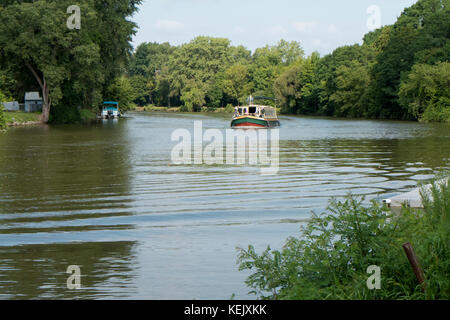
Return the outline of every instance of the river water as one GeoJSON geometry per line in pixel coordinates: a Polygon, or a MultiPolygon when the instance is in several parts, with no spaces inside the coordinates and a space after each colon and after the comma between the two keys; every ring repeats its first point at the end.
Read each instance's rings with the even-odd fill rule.
{"type": "Polygon", "coordinates": [[[365,195],[367,199],[381,199],[415,187],[420,182],[429,180],[438,171],[450,168],[450,126],[445,124],[424,124],[409,122],[352,120],[300,117],[281,117],[279,152],[279,172],[275,175],[260,175],[260,167],[247,164],[242,165],[172,164],[171,151],[177,143],[171,140],[172,132],[183,127],[193,133],[194,121],[202,121],[203,129],[218,129],[225,133],[230,123],[229,115],[202,114],[131,113],[125,119],[82,125],[47,126],[12,128],[0,136],[0,299],[63,299],[67,298],[114,299],[229,299],[233,293],[238,298],[252,298],[244,283],[248,273],[238,271],[236,248],[253,244],[259,251],[266,247],[280,248],[287,237],[299,235],[299,228],[310,217],[311,211],[321,212],[325,209],[330,197],[343,197],[349,193],[365,195]],[[76,264],[81,270],[81,290],[67,289],[67,267],[76,264]]]}

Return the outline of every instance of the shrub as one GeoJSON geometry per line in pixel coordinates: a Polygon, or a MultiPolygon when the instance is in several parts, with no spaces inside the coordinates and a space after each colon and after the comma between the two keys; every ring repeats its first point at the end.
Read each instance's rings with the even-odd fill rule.
{"type": "Polygon", "coordinates": [[[5,100],[5,97],[1,91],[0,92],[0,131],[5,129],[6,127],[6,121],[4,113],[4,107],[2,102],[5,100]]]}
{"type": "Polygon", "coordinates": [[[234,111],[234,106],[231,104],[227,104],[227,106],[225,108],[225,112],[228,113],[233,113],[234,111]]]}
{"type": "Polygon", "coordinates": [[[0,100],[0,131],[1,131],[5,129],[6,129],[6,121],[3,108],[3,105],[0,100]]]}
{"type": "Polygon", "coordinates": [[[407,78],[401,84],[399,92],[399,100],[402,105],[409,110],[409,112],[420,120],[426,122],[443,122],[450,121],[450,62],[441,62],[436,65],[416,64],[413,67],[407,78]]]}
{"type": "Polygon", "coordinates": [[[268,249],[259,255],[251,245],[247,250],[238,248],[239,252],[238,261],[240,270],[253,270],[252,274],[247,278],[246,283],[259,298],[268,299],[450,299],[450,257],[448,252],[450,224],[449,220],[450,206],[450,190],[447,183],[439,186],[435,183],[432,188],[432,197],[423,196],[424,210],[414,210],[404,207],[399,214],[393,212],[374,201],[367,207],[362,205],[362,200],[350,196],[343,202],[331,201],[327,212],[318,215],[314,214],[309,223],[302,229],[302,238],[289,238],[281,251],[268,249]],[[401,245],[409,241],[413,246],[424,271],[427,284],[426,290],[422,292],[401,245]],[[367,268],[372,265],[380,266],[382,283],[380,290],[369,290],[366,285],[368,277],[367,268]]]}
{"type": "Polygon", "coordinates": [[[86,122],[93,120],[96,118],[96,114],[92,111],[87,109],[81,109],[80,112],[80,117],[81,121],[86,122]]]}

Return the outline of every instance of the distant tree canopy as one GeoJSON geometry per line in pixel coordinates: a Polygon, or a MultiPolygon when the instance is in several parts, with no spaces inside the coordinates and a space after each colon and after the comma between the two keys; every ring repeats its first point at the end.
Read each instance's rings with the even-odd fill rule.
{"type": "Polygon", "coordinates": [[[128,74],[130,80],[143,75],[147,80],[147,91],[142,90],[145,81],[140,78],[134,103],[141,105],[151,103],[164,106],[181,105],[185,111],[198,111],[205,105],[211,108],[223,107],[229,104],[237,105],[243,103],[250,94],[276,97],[283,113],[322,115],[342,117],[360,117],[390,119],[419,119],[425,121],[449,121],[449,91],[436,89],[445,84],[447,65],[441,62],[449,62],[450,52],[450,0],[421,0],[405,10],[394,25],[386,26],[365,35],[362,45],[351,45],[338,48],[332,53],[321,58],[317,52],[306,58],[299,42],[282,40],[276,45],[257,49],[253,54],[244,48],[231,46],[229,40],[220,38],[199,37],[182,46],[174,47],[169,44],[145,43],[139,46],[132,57],[128,74]],[[417,81],[426,74],[429,81],[425,84],[417,81]]]}
{"type": "Polygon", "coordinates": [[[232,46],[229,39],[207,37],[201,36],[186,44],[176,47],[171,46],[167,43],[160,44],[154,43],[144,43],[139,45],[131,59],[129,68],[127,73],[130,80],[143,76],[147,79],[147,92],[140,90],[134,101],[137,105],[144,105],[150,103],[166,106],[181,105],[187,110],[195,111],[206,105],[212,108],[223,107],[229,104],[237,105],[244,102],[250,93],[273,96],[273,85],[276,79],[289,67],[301,63],[304,59],[304,53],[299,43],[294,41],[288,42],[281,40],[277,46],[268,46],[259,49],[252,55],[250,51],[241,46],[232,46]]]}
{"type": "Polygon", "coordinates": [[[229,39],[200,36],[181,46],[172,46],[168,43],[142,43],[131,53],[130,41],[136,25],[126,19],[135,12],[141,0],[85,0],[81,6],[82,18],[82,30],[70,30],[65,26],[68,15],[65,10],[72,1],[66,0],[11,1],[0,1],[0,91],[10,97],[19,97],[27,90],[40,88],[49,109],[72,111],[85,108],[97,108],[102,99],[118,99],[123,109],[131,108],[135,105],[181,106],[183,111],[201,111],[204,107],[213,108],[244,104],[248,95],[276,97],[282,113],[388,119],[416,119],[424,121],[449,121],[449,91],[441,87],[447,85],[448,65],[450,54],[450,0],[419,0],[401,14],[396,23],[365,34],[362,45],[357,44],[340,47],[324,57],[315,52],[307,58],[299,42],[281,40],[278,44],[256,49],[253,53],[242,46],[232,46],[229,39]]]}
{"type": "MultiPolygon", "coordinates": [[[[130,41],[135,29],[135,24],[126,19],[136,11],[142,0],[84,0],[79,4],[81,16],[81,29],[69,29],[66,22],[70,16],[66,9],[74,3],[68,0],[13,1],[0,1],[0,3],[0,70],[8,71],[8,76],[16,81],[16,85],[7,88],[12,97],[22,96],[25,90],[40,90],[43,98],[43,121],[47,122],[50,118],[52,109],[65,109],[69,112],[83,108],[88,109],[97,108],[110,85],[124,72],[126,63],[131,51],[130,41]]],[[[57,113],[64,116],[64,112],[57,113]]]]}

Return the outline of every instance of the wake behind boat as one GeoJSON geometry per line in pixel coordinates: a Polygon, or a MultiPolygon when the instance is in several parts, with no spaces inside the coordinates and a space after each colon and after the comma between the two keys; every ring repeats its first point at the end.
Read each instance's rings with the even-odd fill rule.
{"type": "MultiPolygon", "coordinates": [[[[253,104],[253,98],[251,95],[248,100],[250,105],[246,106],[241,106],[235,107],[235,111],[231,123],[231,128],[264,128],[279,127],[280,123],[277,116],[276,108],[268,106],[253,104]]],[[[273,100],[275,99],[264,97],[255,97],[255,99],[269,99],[273,100]]]]}

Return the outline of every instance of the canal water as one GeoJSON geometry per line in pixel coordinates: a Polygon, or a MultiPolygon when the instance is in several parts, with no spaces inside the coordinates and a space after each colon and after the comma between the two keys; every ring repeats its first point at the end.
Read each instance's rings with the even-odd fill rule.
{"type": "Polygon", "coordinates": [[[323,212],[331,196],[341,198],[348,194],[365,195],[367,199],[381,199],[414,188],[418,182],[429,181],[438,171],[450,168],[450,126],[445,124],[424,124],[409,122],[352,120],[300,117],[281,117],[279,152],[279,172],[275,175],[260,175],[260,167],[247,164],[242,165],[172,164],[171,151],[177,143],[170,139],[175,129],[186,129],[193,133],[194,121],[202,121],[203,129],[220,129],[224,134],[230,123],[229,115],[202,114],[130,113],[126,119],[83,125],[46,126],[12,128],[0,136],[0,299],[57,299],[73,298],[96,299],[205,299],[252,298],[244,282],[249,273],[238,272],[236,248],[253,244],[259,251],[267,247],[280,248],[287,237],[299,235],[299,227],[309,219],[312,211],[323,212]],[[76,264],[81,270],[81,290],[67,289],[67,267],[76,264]]]}

